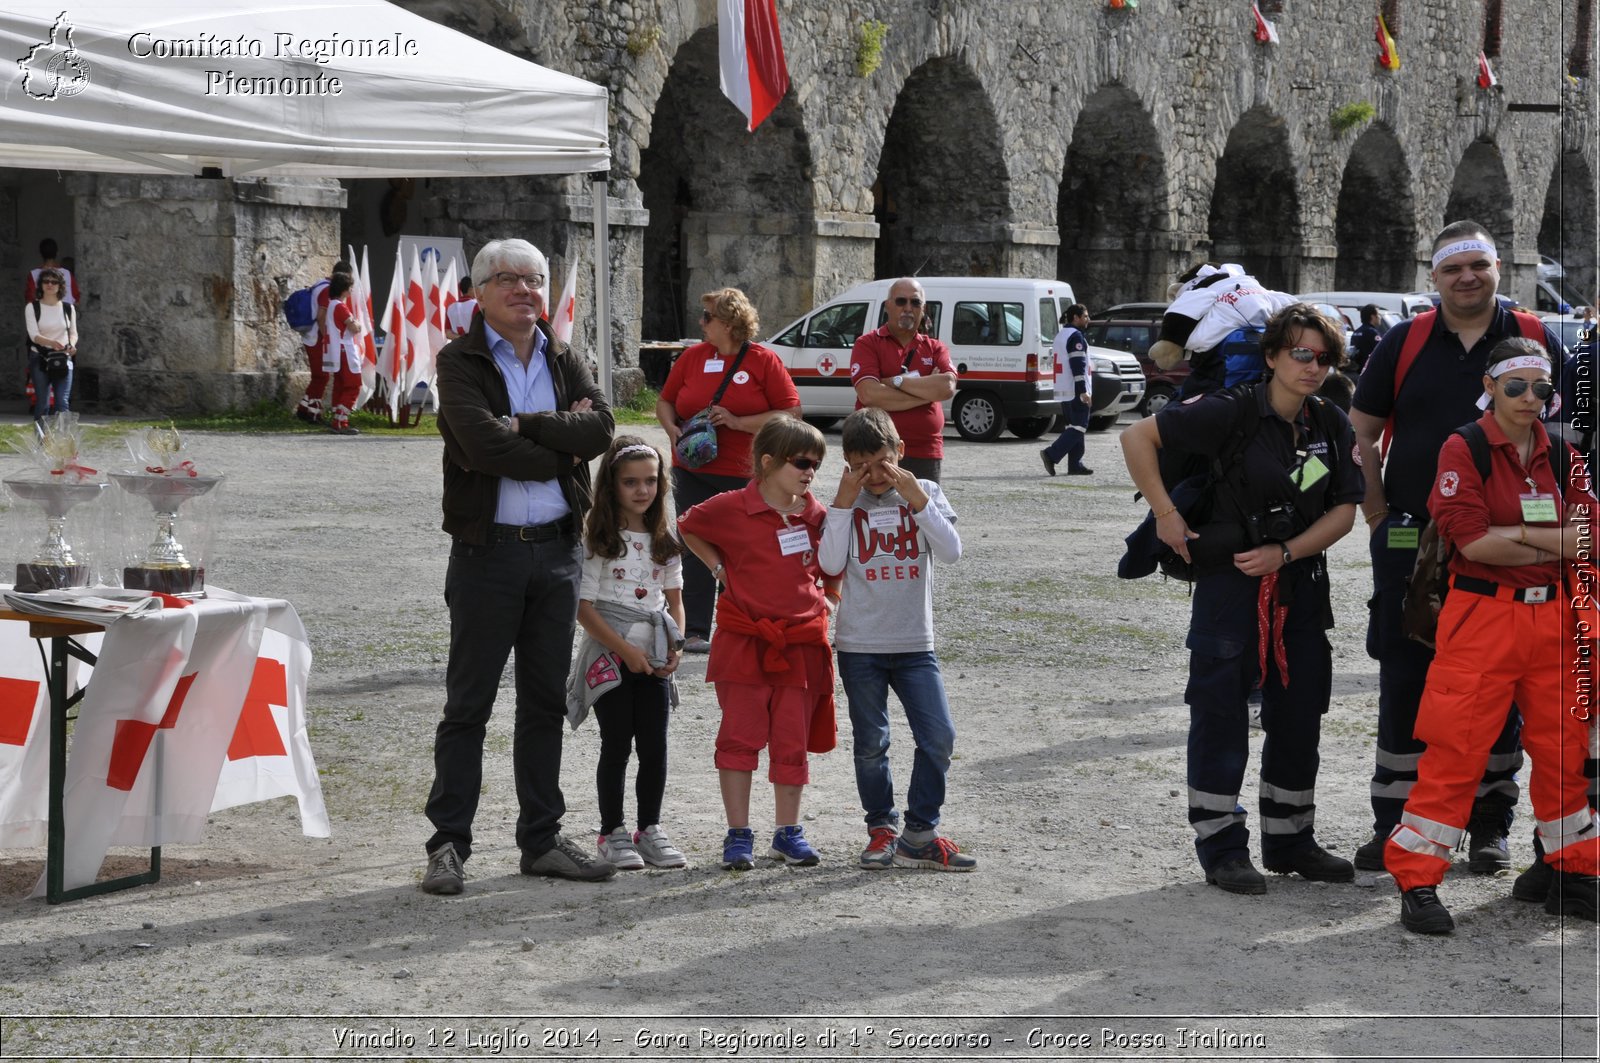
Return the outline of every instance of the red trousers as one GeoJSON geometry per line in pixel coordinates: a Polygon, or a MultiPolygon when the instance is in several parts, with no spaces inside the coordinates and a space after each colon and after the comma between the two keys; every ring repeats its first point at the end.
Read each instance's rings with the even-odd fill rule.
{"type": "Polygon", "coordinates": [[[1439,618],[1437,647],[1417,716],[1415,738],[1427,744],[1403,815],[1385,847],[1385,864],[1401,890],[1438,885],[1463,834],[1490,749],[1504,725],[1507,706],[1515,700],[1524,717],[1522,741],[1534,764],[1529,790],[1546,860],[1561,870],[1591,874],[1600,873],[1600,832],[1588,803],[1583,769],[1591,732],[1590,708],[1568,711],[1578,704],[1579,672],[1571,613],[1562,594],[1542,604],[1527,604],[1455,590],[1449,594],[1439,618]]]}
{"type": "Polygon", "coordinates": [[[333,374],[322,368],[321,357],[312,358],[310,382],[306,392],[307,400],[319,403],[326,392],[331,377],[333,384],[331,402],[334,407],[344,407],[347,411],[352,409],[359,394],[362,374],[348,369],[348,364],[342,360],[340,368],[333,374]]]}

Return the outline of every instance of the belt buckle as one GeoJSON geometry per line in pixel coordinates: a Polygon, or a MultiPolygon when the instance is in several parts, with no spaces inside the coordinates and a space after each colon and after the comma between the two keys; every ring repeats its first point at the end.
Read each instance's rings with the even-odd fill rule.
{"type": "Polygon", "coordinates": [[[1523,594],[1523,601],[1528,604],[1535,604],[1542,603],[1548,600],[1549,596],[1549,587],[1547,586],[1525,588],[1523,594]]]}
{"type": "Polygon", "coordinates": [[[539,540],[537,534],[540,530],[540,526],[527,526],[526,525],[518,527],[518,537],[519,541],[528,542],[534,542],[539,540]]]}

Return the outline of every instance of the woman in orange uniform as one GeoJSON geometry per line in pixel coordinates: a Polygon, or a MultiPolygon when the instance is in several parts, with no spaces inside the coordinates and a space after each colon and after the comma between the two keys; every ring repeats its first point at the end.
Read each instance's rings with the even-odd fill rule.
{"type": "Polygon", "coordinates": [[[1417,718],[1415,736],[1427,744],[1403,816],[1386,843],[1385,862],[1402,892],[1401,922],[1417,933],[1448,934],[1455,922],[1435,893],[1463,831],[1492,744],[1504,724],[1505,706],[1514,701],[1524,714],[1523,743],[1535,762],[1530,790],[1545,859],[1557,871],[1545,910],[1596,920],[1600,832],[1587,800],[1583,763],[1588,750],[1589,708],[1577,696],[1578,639],[1595,636],[1581,629],[1563,578],[1569,561],[1592,551],[1588,523],[1595,501],[1582,460],[1563,442],[1554,451],[1540,418],[1553,392],[1551,359],[1543,346],[1518,337],[1498,343],[1489,355],[1481,403],[1490,409],[1481,419],[1452,433],[1442,448],[1428,510],[1442,537],[1454,547],[1449,563],[1451,589],[1438,620],[1437,648],[1417,718]],[[1488,477],[1467,439],[1476,432],[1486,445],[1488,477]]]}

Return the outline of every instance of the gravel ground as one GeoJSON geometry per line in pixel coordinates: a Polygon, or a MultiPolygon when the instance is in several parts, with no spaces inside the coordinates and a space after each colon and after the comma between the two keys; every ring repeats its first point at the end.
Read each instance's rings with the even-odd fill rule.
{"type": "MultiPolygon", "coordinates": [[[[312,736],[335,829],[330,840],[305,839],[287,799],[216,814],[203,845],[166,848],[160,884],[52,908],[24,898],[42,868],[42,851],[6,852],[0,882],[0,1055],[35,1058],[984,1058],[1595,1058],[1598,941],[1592,923],[1569,926],[1509,897],[1510,880],[1452,872],[1441,891],[1459,922],[1455,936],[1429,940],[1403,932],[1387,875],[1335,886],[1273,876],[1266,897],[1236,897],[1205,886],[1194,857],[1184,802],[1186,585],[1114,578],[1122,538],[1139,517],[1113,431],[1089,437],[1090,478],[1044,477],[1032,442],[948,443],[944,485],[958,512],[967,554],[939,577],[940,652],[959,733],[944,828],[982,863],[975,875],[857,871],[853,860],[864,839],[847,746],[815,759],[804,811],[823,865],[794,871],[767,862],[743,876],[717,869],[722,823],[711,753],[718,713],[699,658],[686,664],[664,823],[693,861],[689,871],[629,873],[595,886],[518,876],[507,712],[492,722],[477,845],[464,897],[443,900],[419,893],[426,794],[447,649],[441,593],[448,541],[438,529],[439,445],[436,437],[194,434],[201,462],[232,474],[210,579],[220,587],[292,599],[312,636],[312,736]]],[[[1375,732],[1376,666],[1362,651],[1368,571],[1359,533],[1333,550],[1335,686],[1322,744],[1319,840],[1348,856],[1370,831],[1366,792],[1375,732]]],[[[565,749],[569,834],[593,829],[597,731],[587,724],[565,749]]],[[[1512,841],[1517,868],[1531,860],[1526,804],[1512,841]]],[[[821,485],[828,500],[840,464],[835,430],[821,485]]],[[[909,739],[892,753],[902,794],[909,770],[909,739]]],[[[769,788],[756,786],[756,822],[768,816],[769,788]]],[[[139,856],[119,851],[107,870],[129,871],[139,856]]]]}

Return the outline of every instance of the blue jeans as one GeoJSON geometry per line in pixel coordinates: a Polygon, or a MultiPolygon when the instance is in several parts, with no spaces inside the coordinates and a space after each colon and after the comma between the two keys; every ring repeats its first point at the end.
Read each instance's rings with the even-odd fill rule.
{"type": "Polygon", "coordinates": [[[912,774],[906,805],[907,830],[932,830],[938,826],[955,734],[937,658],[932,651],[893,653],[856,653],[838,652],[838,672],[847,697],[852,728],[855,775],[868,827],[895,826],[899,821],[888,754],[890,743],[887,695],[891,687],[903,705],[915,745],[912,774]]]}
{"type": "Polygon", "coordinates": [[[50,412],[50,391],[54,386],[56,412],[70,412],[70,396],[75,368],[75,359],[69,358],[67,376],[53,383],[44,369],[42,357],[30,349],[28,364],[28,370],[34,389],[34,402],[31,413],[34,418],[41,418],[50,412]]]}
{"type": "Polygon", "coordinates": [[[1081,466],[1085,451],[1086,433],[1090,415],[1089,402],[1085,399],[1076,399],[1060,404],[1068,425],[1045,450],[1052,463],[1058,464],[1069,458],[1069,469],[1081,466]]]}

